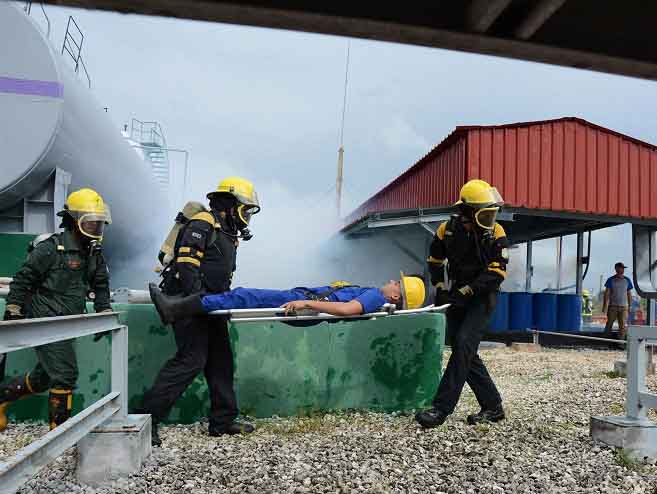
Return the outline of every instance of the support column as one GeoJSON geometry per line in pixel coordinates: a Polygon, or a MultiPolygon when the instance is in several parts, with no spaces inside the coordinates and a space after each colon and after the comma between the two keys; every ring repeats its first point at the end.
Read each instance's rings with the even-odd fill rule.
{"type": "Polygon", "coordinates": [[[532,260],[532,248],[533,244],[531,240],[527,241],[526,262],[526,275],[525,292],[531,292],[532,286],[533,269],[532,260]]]}
{"type": "Polygon", "coordinates": [[[575,283],[576,287],[576,294],[580,296],[582,295],[583,275],[583,253],[584,233],[579,232],[581,233],[577,233],[577,245],[576,268],[576,279],[575,283]]]}

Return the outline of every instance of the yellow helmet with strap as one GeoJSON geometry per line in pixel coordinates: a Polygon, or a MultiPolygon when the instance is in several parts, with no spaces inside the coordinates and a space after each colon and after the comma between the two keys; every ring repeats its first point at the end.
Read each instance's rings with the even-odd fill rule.
{"type": "Polygon", "coordinates": [[[497,189],[485,181],[478,179],[473,179],[464,184],[460,191],[460,200],[455,204],[466,206],[474,210],[473,219],[480,227],[491,231],[495,226],[497,215],[501,206],[503,205],[503,200],[497,189]]]}
{"type": "Polygon", "coordinates": [[[425,299],[425,286],[424,282],[421,278],[413,276],[405,276],[402,270],[400,273],[400,280],[403,303],[403,309],[416,309],[421,307],[425,299]]]}
{"type": "Polygon", "coordinates": [[[68,215],[75,220],[82,234],[93,239],[99,240],[103,238],[104,224],[111,224],[111,215],[109,207],[104,201],[101,195],[94,190],[89,188],[83,188],[79,190],[71,193],[66,200],[63,210],[57,213],[58,216],[68,215]]]}

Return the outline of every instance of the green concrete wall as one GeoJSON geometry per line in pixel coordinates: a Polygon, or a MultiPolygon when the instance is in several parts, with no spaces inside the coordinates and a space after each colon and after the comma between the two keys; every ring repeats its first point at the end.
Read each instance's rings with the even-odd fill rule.
{"type": "MultiPolygon", "coordinates": [[[[279,323],[242,323],[230,326],[236,369],[236,388],[242,413],[258,417],[294,415],[329,409],[368,409],[385,411],[404,410],[426,406],[433,395],[440,377],[445,329],[444,317],[438,313],[382,318],[378,320],[330,323],[324,322],[311,327],[301,328],[279,323]]],[[[129,405],[134,409],[164,363],[176,350],[171,330],[161,324],[152,306],[116,304],[114,310],[123,311],[122,319],[129,327],[129,405]]],[[[109,336],[95,343],[91,336],[76,341],[80,376],[74,398],[74,410],[79,411],[107,393],[109,389],[110,349],[109,336]]],[[[203,378],[199,376],[179,401],[169,417],[172,422],[191,423],[206,415],[209,405],[208,391],[203,378]]],[[[31,396],[13,405],[9,410],[17,420],[44,419],[48,415],[45,396],[31,396]]],[[[9,353],[7,375],[14,375],[28,371],[36,362],[33,349],[9,353]]],[[[4,301],[0,301],[0,311],[4,312],[4,301]]]]}
{"type": "Polygon", "coordinates": [[[0,233],[0,253],[3,253],[0,257],[0,277],[12,277],[21,266],[25,259],[27,254],[27,248],[29,243],[36,236],[31,234],[13,233],[0,233]]]}

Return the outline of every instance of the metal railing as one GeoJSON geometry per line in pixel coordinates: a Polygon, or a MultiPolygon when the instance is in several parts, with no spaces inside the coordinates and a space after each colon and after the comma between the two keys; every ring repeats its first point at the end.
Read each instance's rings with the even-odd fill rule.
{"type": "MultiPolygon", "coordinates": [[[[50,20],[45,10],[43,3],[39,2],[40,7],[46,21],[47,25],[47,30],[46,35],[49,39],[50,36],[51,30],[51,25],[50,20]]],[[[31,1],[26,1],[25,3],[24,10],[28,16],[31,16],[31,11],[33,2],[31,1]]]]}
{"type": "Polygon", "coordinates": [[[650,392],[646,385],[646,371],[649,358],[646,346],[657,346],[657,326],[630,326],[628,333],[627,389],[626,403],[625,408],[626,418],[631,421],[644,422],[648,421],[647,414],[650,408],[657,410],[657,394],[650,392]]]}
{"type": "Polygon", "coordinates": [[[62,47],[62,55],[67,52],[75,64],[74,69],[76,74],[79,73],[80,66],[82,66],[88,81],[89,86],[91,89],[91,81],[87,70],[81,55],[84,40],[84,36],[77,23],[72,16],[69,16],[65,35],[62,47]]]}
{"type": "Polygon", "coordinates": [[[17,452],[14,457],[0,464],[0,484],[2,493],[16,492],[19,488],[57,457],[76,444],[90,432],[110,418],[126,419],[128,407],[128,328],[119,321],[119,313],[109,313],[91,314],[0,322],[0,354],[70,339],[111,331],[111,392],[99,400],[34,442],[17,452]]]}
{"type": "Polygon", "coordinates": [[[157,146],[163,148],[167,147],[164,133],[160,124],[155,121],[141,121],[132,117],[130,137],[133,141],[145,146],[157,146]]]}

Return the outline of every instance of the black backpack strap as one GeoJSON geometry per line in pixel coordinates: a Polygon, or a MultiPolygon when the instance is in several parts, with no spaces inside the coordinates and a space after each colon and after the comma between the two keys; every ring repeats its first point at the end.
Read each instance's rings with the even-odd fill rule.
{"type": "Polygon", "coordinates": [[[308,290],[305,290],[304,293],[308,300],[315,301],[329,301],[330,296],[334,294],[340,290],[347,288],[359,288],[359,285],[343,285],[334,287],[326,291],[317,294],[308,290]]]}

